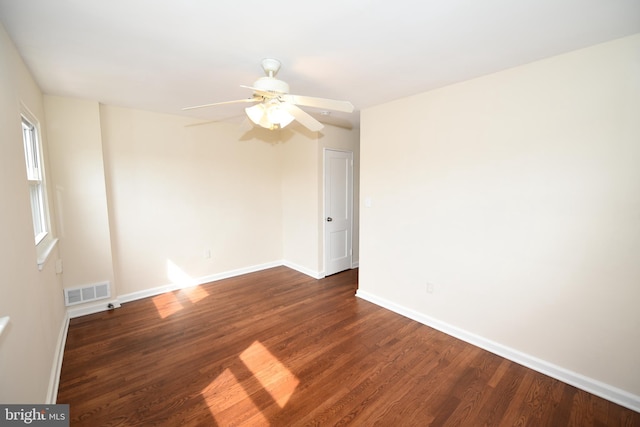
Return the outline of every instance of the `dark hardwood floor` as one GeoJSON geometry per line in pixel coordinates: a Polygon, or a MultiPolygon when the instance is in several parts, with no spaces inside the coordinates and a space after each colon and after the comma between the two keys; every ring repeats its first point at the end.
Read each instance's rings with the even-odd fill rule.
{"type": "Polygon", "coordinates": [[[59,388],[58,403],[70,403],[72,426],[204,426],[253,425],[294,426],[302,425],[459,426],[640,426],[639,414],[509,361],[355,297],[357,270],[348,271],[318,281],[284,267],[280,267],[129,303],[116,310],[74,319],[70,323],[59,388]]]}

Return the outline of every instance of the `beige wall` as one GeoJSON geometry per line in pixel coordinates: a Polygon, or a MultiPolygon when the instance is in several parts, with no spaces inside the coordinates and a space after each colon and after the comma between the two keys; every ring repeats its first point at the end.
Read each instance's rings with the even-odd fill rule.
{"type": "Polygon", "coordinates": [[[318,171],[320,167],[317,149],[318,145],[316,133],[303,131],[295,132],[284,128],[282,132],[284,142],[280,146],[282,161],[282,191],[283,245],[283,259],[287,260],[291,265],[316,277],[322,273],[322,265],[319,261],[317,255],[322,237],[318,232],[318,226],[320,219],[318,213],[318,171]]]}
{"type": "Polygon", "coordinates": [[[371,201],[371,207],[361,206],[360,290],[376,297],[552,364],[638,396],[640,392],[639,360],[640,290],[640,34],[367,109],[362,114],[361,197],[371,201]],[[427,293],[427,283],[434,284],[434,293],[427,293]]]}
{"type": "Polygon", "coordinates": [[[113,266],[103,160],[99,106],[98,102],[51,96],[44,96],[44,102],[47,120],[47,132],[55,194],[56,210],[58,214],[58,228],[60,243],[60,255],[63,261],[63,284],[66,289],[108,281],[112,286],[111,295],[115,295],[113,266]]]}
{"type": "Polygon", "coordinates": [[[281,177],[279,151],[273,135],[266,131],[256,134],[263,139],[243,136],[243,131],[236,124],[214,123],[192,126],[194,120],[181,117],[107,106],[101,106],[101,119],[114,256],[117,269],[118,293],[122,295],[171,284],[174,280],[169,273],[177,269],[184,275],[195,279],[218,273],[281,260],[282,255],[281,177]],[[204,258],[205,251],[211,251],[211,258],[204,258]]]}
{"type": "MultiPolygon", "coordinates": [[[[45,166],[48,179],[50,170],[47,163],[46,126],[41,93],[2,26],[0,26],[0,201],[0,237],[3,243],[0,247],[0,268],[2,275],[0,286],[0,317],[10,316],[11,321],[0,337],[0,403],[45,403],[49,397],[51,374],[56,363],[56,346],[64,321],[63,295],[60,277],[55,274],[55,261],[58,255],[55,248],[40,272],[37,266],[24,155],[20,121],[21,101],[40,122],[45,152],[45,166]]],[[[55,227],[55,212],[52,205],[52,221],[55,227]]]]}
{"type": "Polygon", "coordinates": [[[235,124],[213,123],[198,125],[191,119],[114,107],[101,106],[101,117],[110,213],[119,295],[128,294],[172,283],[167,268],[169,264],[177,267],[189,277],[196,279],[247,267],[282,261],[312,276],[322,275],[322,147],[343,148],[358,152],[359,132],[327,126],[319,136],[296,126],[276,132],[255,128],[248,132],[235,124]],[[212,251],[210,260],[203,257],[206,250],[212,251]]]}
{"type": "MultiPolygon", "coordinates": [[[[263,265],[284,263],[313,276],[320,276],[323,270],[322,245],[322,148],[330,147],[358,152],[359,136],[357,131],[327,126],[320,135],[295,126],[276,132],[255,128],[249,131],[231,123],[200,123],[192,119],[110,106],[99,106],[97,102],[47,96],[46,103],[61,223],[61,247],[64,263],[64,283],[68,288],[112,279],[112,297],[143,295],[148,291],[176,284],[176,277],[197,282],[229,272],[263,265]]],[[[357,240],[353,257],[357,261],[357,240]]]]}

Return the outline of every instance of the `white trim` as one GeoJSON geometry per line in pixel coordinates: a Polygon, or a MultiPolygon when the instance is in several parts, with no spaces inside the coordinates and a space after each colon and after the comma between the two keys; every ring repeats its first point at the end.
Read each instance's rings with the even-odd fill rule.
{"type": "Polygon", "coordinates": [[[55,352],[46,400],[45,399],[46,404],[56,404],[57,399],[61,370],[63,360],[64,352],[69,325],[69,316],[66,314],[59,333],[55,352]]]}
{"type": "Polygon", "coordinates": [[[498,343],[456,327],[383,298],[359,289],[355,296],[438,330],[459,339],[529,368],[549,376],[632,410],[640,413],[640,396],[636,395],[602,382],[585,376],[498,343]]]}
{"type": "MultiPolygon", "coordinates": [[[[194,279],[188,286],[196,286],[241,275],[263,270],[283,265],[283,261],[275,261],[271,262],[215,274],[194,279]]],[[[117,300],[121,303],[130,302],[136,300],[158,295],[169,292],[185,288],[185,285],[173,284],[167,284],[167,285],[139,291],[119,296],[117,300]]]]}
{"type": "Polygon", "coordinates": [[[321,279],[325,277],[324,271],[314,271],[305,267],[296,264],[285,260],[283,260],[282,265],[302,273],[315,279],[321,279]]]}
{"type": "Polygon", "coordinates": [[[39,254],[37,260],[38,270],[42,270],[49,256],[54,248],[58,242],[59,238],[54,238],[51,242],[47,244],[43,242],[42,244],[45,245],[42,250],[38,250],[39,254]]]}
{"type": "Polygon", "coordinates": [[[106,301],[102,300],[98,303],[93,304],[75,308],[71,308],[67,309],[67,314],[71,319],[110,310],[109,304],[113,304],[113,308],[120,308],[121,304],[118,299],[106,301]]]}
{"type": "Polygon", "coordinates": [[[351,268],[354,269],[359,267],[359,261],[355,260],[357,261],[352,261],[352,263],[351,268]]]}

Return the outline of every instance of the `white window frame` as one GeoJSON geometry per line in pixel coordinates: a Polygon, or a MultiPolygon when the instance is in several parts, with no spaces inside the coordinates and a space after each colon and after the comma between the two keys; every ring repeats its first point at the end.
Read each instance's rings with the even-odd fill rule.
{"type": "Polygon", "coordinates": [[[47,193],[48,195],[39,121],[23,104],[21,115],[22,136],[25,156],[25,161],[30,198],[32,219],[34,234],[34,242],[36,247],[38,268],[41,270],[57,241],[52,235],[47,193]]]}

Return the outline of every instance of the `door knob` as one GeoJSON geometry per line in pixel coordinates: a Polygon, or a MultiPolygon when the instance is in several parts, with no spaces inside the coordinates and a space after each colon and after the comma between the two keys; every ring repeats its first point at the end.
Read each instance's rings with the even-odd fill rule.
{"type": "Polygon", "coordinates": [[[334,220],[330,217],[327,217],[327,222],[330,222],[334,220]]]}

